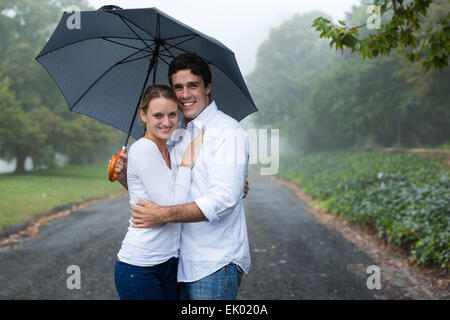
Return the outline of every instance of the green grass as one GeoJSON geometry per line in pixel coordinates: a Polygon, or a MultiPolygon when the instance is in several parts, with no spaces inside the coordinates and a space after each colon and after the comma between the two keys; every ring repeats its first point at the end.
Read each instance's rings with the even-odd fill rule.
{"type": "Polygon", "coordinates": [[[405,154],[384,154],[377,152],[330,152],[309,155],[293,154],[282,157],[280,164],[280,176],[290,179],[299,184],[303,191],[315,197],[327,211],[375,230],[378,236],[391,244],[409,252],[409,259],[420,264],[436,264],[446,268],[450,263],[450,172],[443,168],[440,162],[417,155],[405,154]]]}
{"type": "Polygon", "coordinates": [[[0,175],[0,233],[4,227],[16,225],[39,213],[49,211],[56,207],[70,203],[77,202],[110,194],[119,192],[122,188],[118,182],[112,183],[107,179],[107,170],[105,164],[97,165],[72,166],[22,174],[4,174],[0,175]]]}

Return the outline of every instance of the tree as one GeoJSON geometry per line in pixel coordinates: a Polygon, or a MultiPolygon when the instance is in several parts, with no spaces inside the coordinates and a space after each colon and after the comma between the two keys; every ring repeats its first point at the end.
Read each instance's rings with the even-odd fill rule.
{"type": "Polygon", "coordinates": [[[9,78],[4,78],[0,84],[0,136],[2,137],[0,141],[0,149],[3,159],[10,160],[16,157],[17,163],[16,172],[25,172],[24,164],[26,158],[29,154],[29,148],[32,148],[34,143],[41,143],[44,138],[25,114],[20,104],[17,100],[13,92],[10,91],[9,86],[9,78]]]}
{"type": "MultiPolygon", "coordinates": [[[[278,128],[281,134],[293,148],[308,152],[355,148],[400,146],[405,147],[432,147],[449,141],[450,111],[448,107],[450,72],[448,68],[441,71],[435,68],[424,74],[420,65],[410,63],[404,55],[379,56],[378,59],[366,60],[345,50],[344,54],[336,54],[334,50],[330,50],[326,40],[315,37],[309,38],[310,31],[301,24],[307,22],[310,15],[295,17],[272,31],[269,37],[258,50],[257,64],[254,71],[248,78],[249,87],[260,110],[255,118],[256,124],[278,128]]],[[[366,20],[365,7],[359,6],[347,15],[345,23],[358,25],[366,20]]],[[[423,23],[436,18],[429,14],[423,23]]],[[[362,30],[361,34],[367,36],[370,30],[362,30]]]]}
{"type": "Polygon", "coordinates": [[[271,30],[269,38],[258,48],[256,68],[247,78],[250,90],[259,109],[254,117],[254,121],[261,126],[272,126],[276,128],[282,128],[281,132],[284,136],[288,136],[291,144],[296,145],[308,138],[303,134],[309,125],[307,113],[309,112],[307,102],[309,94],[313,87],[313,79],[327,68],[327,61],[332,57],[325,41],[317,38],[311,24],[313,20],[321,12],[313,12],[303,15],[296,15],[279,26],[271,30]]]}
{"type": "MultiPolygon", "coordinates": [[[[64,8],[69,7],[73,2],[69,0],[46,0],[42,1],[32,0],[0,0],[0,25],[2,32],[0,39],[0,80],[0,98],[4,97],[1,102],[0,115],[1,134],[0,149],[0,158],[17,160],[16,172],[23,172],[25,159],[31,156],[35,168],[53,166],[55,152],[63,153],[71,157],[71,162],[81,162],[95,153],[99,145],[107,145],[115,141],[119,133],[93,119],[84,119],[81,115],[68,112],[66,104],[61,94],[47,73],[34,59],[51,35],[64,8]],[[66,129],[75,127],[93,127],[88,136],[84,136],[85,141],[81,141],[81,136],[77,136],[66,129]],[[81,143],[84,145],[83,151],[76,155],[70,149],[79,150],[76,146],[81,143]]],[[[80,8],[87,8],[86,0],[77,3],[80,8]]]]}
{"type": "Polygon", "coordinates": [[[411,137],[414,133],[419,136],[418,130],[423,122],[419,117],[424,113],[428,113],[432,110],[424,110],[418,102],[414,84],[409,82],[398,72],[401,67],[399,63],[399,57],[383,57],[374,61],[365,62],[357,56],[348,55],[337,60],[334,66],[316,82],[316,88],[311,93],[310,107],[313,111],[313,117],[316,140],[316,149],[328,149],[352,147],[354,148],[397,145],[406,146],[412,144],[411,137]],[[418,126],[410,125],[415,122],[418,126]]]}
{"type": "MultiPolygon", "coordinates": [[[[424,75],[421,65],[409,63],[403,55],[381,56],[377,59],[363,62],[359,55],[354,55],[347,52],[342,55],[338,55],[332,67],[316,84],[317,88],[311,94],[311,107],[314,112],[314,119],[321,119],[321,125],[315,125],[316,130],[315,134],[317,143],[323,147],[344,147],[350,143],[354,148],[367,145],[416,147],[427,146],[435,146],[449,141],[450,111],[448,107],[449,77],[449,68],[442,71],[433,69],[424,75]],[[332,130],[328,135],[320,129],[325,127],[332,130]]],[[[347,15],[345,23],[357,25],[366,21],[364,6],[353,7],[353,12],[347,15]]],[[[431,12],[423,21],[424,25],[431,25],[433,19],[439,18],[431,12]]],[[[370,30],[363,30],[364,36],[368,36],[370,30]]]]}
{"type": "Polygon", "coordinates": [[[337,25],[332,23],[329,19],[321,17],[316,18],[313,25],[320,34],[320,38],[330,39],[330,46],[342,51],[347,47],[353,52],[358,52],[365,58],[372,59],[380,55],[389,55],[392,49],[398,49],[397,53],[404,54],[412,62],[417,62],[422,65],[423,71],[428,71],[432,68],[444,69],[448,64],[448,56],[450,49],[449,0],[444,0],[375,0],[370,8],[372,12],[367,22],[357,26],[348,26],[345,21],[338,21],[337,25]],[[364,37],[360,37],[360,29],[374,26],[373,20],[381,19],[382,15],[389,18],[387,22],[379,24],[377,30],[364,37]],[[433,17],[427,20],[426,16],[433,17]]]}

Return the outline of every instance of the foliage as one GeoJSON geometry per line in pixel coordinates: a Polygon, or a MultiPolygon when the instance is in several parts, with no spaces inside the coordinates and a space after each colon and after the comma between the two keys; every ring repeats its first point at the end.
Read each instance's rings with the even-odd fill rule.
{"type": "Polygon", "coordinates": [[[378,146],[395,146],[418,147],[438,145],[450,140],[448,129],[450,125],[450,110],[448,106],[449,70],[444,71],[432,70],[424,77],[419,67],[407,64],[402,57],[383,57],[374,61],[364,62],[359,57],[349,57],[336,60],[336,65],[317,79],[316,86],[310,93],[310,103],[313,114],[315,142],[316,149],[325,150],[332,147],[339,148],[351,147],[358,148],[378,146]]]}
{"type": "Polygon", "coordinates": [[[398,48],[398,53],[404,53],[411,62],[419,62],[425,71],[435,68],[442,70],[448,65],[448,56],[450,49],[449,0],[436,1],[426,0],[417,1],[397,0],[374,0],[373,4],[379,8],[379,12],[372,12],[373,16],[390,15],[390,22],[380,23],[379,30],[364,37],[360,37],[360,29],[373,24],[373,18],[369,17],[370,22],[357,26],[348,26],[345,21],[340,21],[335,25],[328,18],[320,17],[314,21],[313,25],[320,34],[320,38],[330,39],[330,46],[342,51],[347,47],[353,52],[359,52],[364,58],[373,59],[380,55],[389,55],[392,49],[398,48]],[[428,15],[434,19],[424,19],[428,15]]]}
{"type": "MultiPolygon", "coordinates": [[[[63,98],[56,86],[46,72],[34,59],[52,33],[63,10],[74,3],[68,0],[47,0],[43,1],[31,0],[12,1],[0,0],[0,25],[2,32],[0,39],[0,158],[8,160],[15,158],[17,162],[16,172],[23,172],[25,159],[31,157],[35,168],[52,167],[55,163],[54,156],[56,152],[69,156],[72,163],[80,163],[93,157],[100,146],[109,145],[117,140],[118,133],[112,129],[92,119],[86,120],[77,115],[69,113],[63,98]],[[87,126],[92,128],[88,136],[86,130],[87,126]],[[81,152],[79,147],[80,143],[84,146],[81,152]],[[84,135],[78,134],[83,131],[84,135]]],[[[88,8],[86,0],[76,3],[81,8],[88,8]]]]}
{"type": "Polygon", "coordinates": [[[450,262],[450,172],[441,168],[439,163],[416,155],[404,154],[388,155],[377,152],[326,152],[306,155],[292,154],[282,157],[280,164],[280,175],[299,184],[305,192],[322,201],[326,210],[350,220],[375,229],[379,237],[396,246],[408,250],[410,259],[420,264],[436,264],[446,267],[450,262]]]}
{"type": "Polygon", "coordinates": [[[249,75],[248,80],[251,91],[261,112],[255,114],[259,123],[264,124],[276,124],[287,120],[295,116],[296,108],[304,109],[309,91],[313,88],[313,84],[310,80],[325,70],[330,55],[327,49],[326,41],[317,39],[310,25],[315,16],[321,13],[313,12],[305,15],[296,15],[291,19],[285,22],[277,28],[272,30],[269,37],[259,48],[257,54],[257,62],[255,70],[249,75]]]}
{"type": "MultiPolygon", "coordinates": [[[[259,47],[257,64],[254,71],[248,77],[249,88],[259,109],[258,113],[253,118],[258,126],[280,128],[280,135],[291,149],[307,151],[319,151],[354,148],[390,147],[396,146],[409,147],[432,147],[450,142],[450,111],[449,104],[450,70],[433,69],[425,74],[420,65],[409,63],[406,57],[400,55],[382,56],[373,60],[365,60],[359,56],[346,52],[342,55],[330,50],[326,40],[314,37],[314,30],[307,27],[317,12],[305,15],[297,15],[271,31],[270,37],[259,47]]],[[[367,15],[363,6],[353,8],[346,18],[347,23],[356,24],[366,20],[367,15]]],[[[437,18],[431,14],[426,17],[426,22],[431,24],[437,18]]]]}

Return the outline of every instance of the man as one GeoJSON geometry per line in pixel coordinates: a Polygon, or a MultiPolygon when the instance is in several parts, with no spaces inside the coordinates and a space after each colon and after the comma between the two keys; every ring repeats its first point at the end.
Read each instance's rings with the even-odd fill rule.
{"type": "MultiPolygon", "coordinates": [[[[215,102],[210,100],[211,84],[211,71],[203,59],[194,54],[186,53],[175,58],[169,67],[169,81],[180,103],[184,117],[183,126],[187,129],[182,142],[176,146],[183,152],[183,147],[190,143],[190,138],[205,129],[203,146],[193,169],[190,198],[191,202],[183,205],[163,207],[151,202],[136,202],[140,207],[133,207],[132,222],[136,228],[147,228],[169,222],[184,222],[181,235],[180,255],[178,269],[178,281],[180,285],[180,299],[198,300],[227,299],[236,299],[243,272],[248,273],[250,266],[250,256],[245,218],[242,200],[247,175],[249,148],[248,137],[237,121],[217,109],[215,102]]],[[[123,164],[120,159],[118,173],[123,164]]]]}

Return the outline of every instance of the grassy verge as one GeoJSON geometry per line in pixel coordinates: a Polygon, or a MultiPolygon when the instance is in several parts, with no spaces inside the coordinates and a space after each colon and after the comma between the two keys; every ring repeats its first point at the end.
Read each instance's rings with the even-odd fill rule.
{"type": "Polygon", "coordinates": [[[419,264],[436,264],[446,268],[450,264],[450,173],[437,162],[417,155],[405,154],[384,154],[376,152],[333,152],[307,155],[292,154],[281,157],[280,176],[292,180],[301,186],[303,191],[311,195],[321,203],[325,210],[365,226],[376,231],[379,237],[409,253],[409,259],[419,264]]]}
{"type": "Polygon", "coordinates": [[[0,233],[6,227],[18,224],[41,212],[49,211],[56,207],[70,203],[98,197],[109,194],[115,193],[122,189],[118,182],[110,183],[107,178],[107,170],[105,164],[97,165],[73,166],[29,173],[19,175],[13,174],[4,174],[0,175],[0,233]]]}

